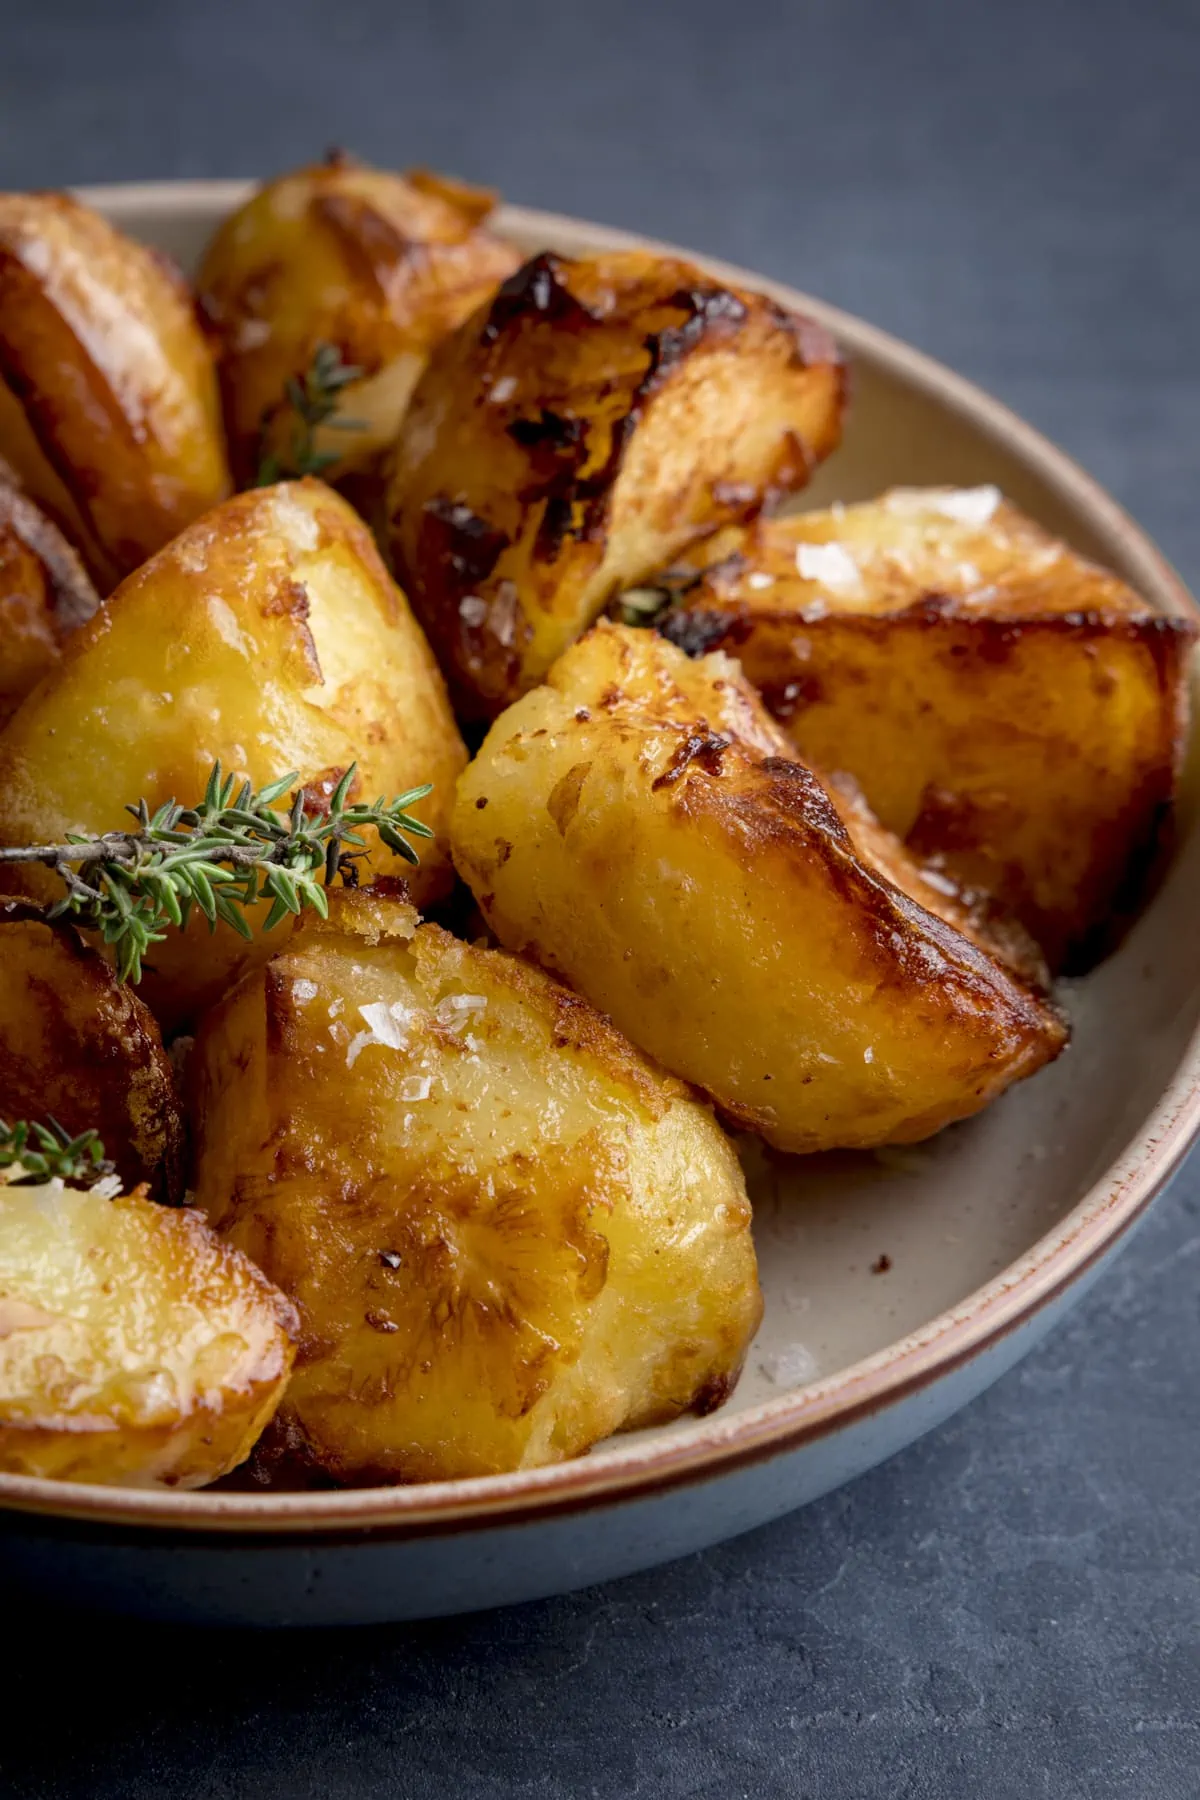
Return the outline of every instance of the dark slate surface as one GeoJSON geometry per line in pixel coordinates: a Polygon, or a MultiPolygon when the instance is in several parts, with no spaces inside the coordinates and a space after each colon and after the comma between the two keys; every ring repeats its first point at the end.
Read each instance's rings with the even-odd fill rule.
{"type": "MultiPolygon", "coordinates": [[[[1200,1165],[1193,1163],[1105,1283],[1045,1349],[952,1425],[848,1490],[784,1522],[686,1563],[565,1600],[425,1627],[283,1637],[179,1633],[7,1610],[8,1674],[0,1728],[0,1789],[9,1796],[304,1800],[309,1796],[787,1796],[791,1800],[1189,1800],[1200,1791],[1200,1385],[1197,1381],[1200,1165]]],[[[795,281],[912,339],[989,386],[1071,449],[1155,534],[1194,584],[1200,579],[1199,432],[1200,197],[1194,99],[1200,80],[1200,14],[1192,0],[1015,0],[989,7],[925,0],[809,0],[805,3],[516,0],[292,0],[288,6],[217,0],[187,10],[154,0],[0,0],[0,185],[271,171],[338,140],[382,161],[422,160],[494,182],[515,198],[665,235],[795,281]]]]}

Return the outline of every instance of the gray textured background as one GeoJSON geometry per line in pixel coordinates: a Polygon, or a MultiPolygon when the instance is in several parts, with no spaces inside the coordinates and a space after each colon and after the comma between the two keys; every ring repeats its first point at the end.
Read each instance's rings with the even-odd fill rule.
{"type": "MultiPolygon", "coordinates": [[[[347,1796],[760,1796],[818,1800],[1192,1800],[1200,1791],[1200,1381],[1200,1167],[1194,1163],[1101,1288],[1050,1345],[951,1426],[824,1504],[704,1556],[588,1594],[459,1622],[304,1637],[187,1634],[6,1610],[9,1672],[0,1720],[0,1791],[15,1796],[291,1800],[347,1796]]],[[[854,0],[559,3],[215,0],[189,9],[143,0],[0,0],[0,186],[277,170],[336,140],[385,163],[421,160],[497,184],[512,198],[661,234],[797,282],[906,336],[990,387],[1066,446],[1116,491],[1196,585],[1200,578],[1200,183],[1196,131],[1200,28],[1198,0],[854,0]]]]}

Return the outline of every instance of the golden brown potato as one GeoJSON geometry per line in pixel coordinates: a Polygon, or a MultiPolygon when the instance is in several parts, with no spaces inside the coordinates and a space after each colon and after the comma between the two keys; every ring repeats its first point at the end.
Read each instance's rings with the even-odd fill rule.
{"type": "Polygon", "coordinates": [[[36,917],[27,902],[0,898],[0,1117],[6,1120],[55,1118],[73,1135],[94,1127],[127,1189],[146,1181],[160,1199],[179,1200],[183,1191],[184,1127],[173,1075],[154,1016],[129,987],[118,981],[111,967],[68,926],[51,927],[36,917]]]}
{"type": "Polygon", "coordinates": [[[390,555],[445,669],[461,710],[488,717],[540,680],[554,659],[588,627],[617,588],[639,581],[693,541],[801,487],[839,439],[845,393],[844,368],[825,331],[759,295],[727,289],[688,264],[636,251],[574,261],[547,254],[531,260],[437,350],[414,395],[394,451],[388,494],[390,555]]]}
{"type": "Polygon", "coordinates": [[[815,773],[799,763],[732,661],[719,655],[692,662],[654,633],[604,623],[561,658],[544,685],[503,714],[459,784],[452,831],[455,860],[499,940],[561,974],[661,1063],[709,1092],[725,1114],[786,1150],[807,1151],[917,1140],[974,1111],[1058,1053],[1067,1033],[1055,1012],[946,919],[895,885],[906,858],[895,844],[884,868],[868,860],[869,838],[859,829],[857,846],[815,773]]]}
{"type": "Polygon", "coordinates": [[[111,1199],[55,1181],[42,1185],[5,1185],[0,1192],[0,1471],[125,1487],[196,1487],[216,1479],[243,1461],[280,1400],[294,1356],[295,1310],[246,1257],[222,1242],[195,1209],[162,1207],[138,1193],[111,1199]]]}
{"type": "Polygon", "coordinates": [[[853,775],[883,823],[940,866],[1011,908],[1042,946],[1052,967],[1079,970],[1109,948],[1142,896],[1168,821],[1187,732],[1187,665],[1196,630],[1191,621],[1160,615],[1119,580],[1055,541],[990,488],[967,490],[897,490],[869,504],[769,521],[723,535],[697,555],[678,610],[663,622],[668,636],[692,649],[721,645],[737,656],[805,759],[853,775]]]}
{"type": "Polygon", "coordinates": [[[231,458],[240,483],[251,481],[265,451],[286,455],[292,417],[285,390],[289,379],[303,380],[320,345],[335,346],[343,362],[364,372],[341,390],[339,413],[363,425],[351,432],[323,426],[314,447],[339,459],[326,470],[331,480],[362,469],[394,440],[411,391],[437,341],[467,316],[519,263],[519,253],[484,227],[496,196],[419,169],[403,175],[373,169],[339,154],[322,165],[297,170],[267,184],[222,224],[207,251],[198,281],[201,306],[216,339],[231,458]]]}
{"type": "MultiPolygon", "coordinates": [[[[354,793],[366,801],[430,781],[435,793],[416,809],[437,832],[413,875],[414,895],[433,899],[451,883],[446,831],[455,778],[466,757],[433,656],[360,519],[321,482],[305,481],[241,494],[198,521],[121,586],[96,617],[73,636],[58,667],[0,733],[0,844],[57,842],[67,830],[103,831],[123,827],[127,802],[199,801],[214,759],[259,785],[296,769],[309,792],[327,795],[352,762],[359,764],[354,793]]],[[[281,948],[285,925],[249,946],[223,922],[212,937],[198,915],[187,933],[155,946],[143,996],[163,1020],[178,1025],[218,996],[243,968],[281,948]]],[[[30,865],[20,871],[21,890],[43,899],[62,892],[50,871],[30,865]]],[[[374,841],[369,873],[405,873],[408,866],[374,841]]]]}
{"type": "Polygon", "coordinates": [[[282,955],[240,985],[207,1019],[195,1045],[197,1193],[216,1225],[300,1304],[303,1347],[279,1422],[292,1453],[341,1481],[414,1481],[491,1473],[566,1459],[618,1430],[717,1406],[731,1390],[761,1311],[745,1186],[734,1153],[705,1106],[645,1060],[582,1000],[505,953],[459,942],[378,890],[331,892],[331,922],[306,921],[282,955]]]}
{"type": "Polygon", "coordinates": [[[81,203],[65,194],[0,194],[0,453],[13,465],[23,486],[77,547],[103,594],[229,490],[214,368],[185,284],[165,258],[125,237],[81,203]]]}
{"type": "Polygon", "coordinates": [[[96,611],[100,601],[81,561],[48,517],[20,490],[13,471],[0,460],[0,726],[42,676],[59,659],[65,638],[96,611]]]}

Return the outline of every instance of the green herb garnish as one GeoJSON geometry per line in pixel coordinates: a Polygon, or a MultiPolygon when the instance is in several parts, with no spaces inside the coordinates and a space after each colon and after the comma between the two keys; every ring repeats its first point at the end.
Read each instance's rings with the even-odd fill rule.
{"type": "Polygon", "coordinates": [[[226,777],[215,763],[201,804],[187,808],[171,800],[151,813],[145,800],[125,808],[138,821],[138,829],[93,837],[69,834],[65,843],[0,848],[0,863],[43,863],[62,879],[67,891],[47,912],[48,921],[69,918],[114,948],[120,978],[137,983],[148,946],[165,938],[168,927],[183,928],[195,906],[213,929],[220,918],[247,939],[253,936],[246,913],[259,899],[273,899],[263,930],[308,906],[327,917],[324,883],[357,884],[357,861],[367,852],[362,830],[372,826],[387,847],[415,866],[419,859],[406,837],[432,838],[432,830],[406,810],[432,791],[428,783],[374,804],[346,804],[357,766],[347,768],[327,804],[312,805],[301,787],[286,812],[274,805],[300,779],[294,771],[258,790],[232,776],[226,777]]]}
{"type": "Polygon", "coordinates": [[[264,441],[254,486],[266,486],[287,479],[319,474],[340,460],[339,452],[317,450],[315,438],[318,428],[346,431],[366,430],[366,421],[336,415],[342,389],[363,376],[363,368],[343,362],[337,346],[321,342],[302,381],[290,376],[285,385],[285,406],[294,416],[287,451],[267,449],[266,444],[279,411],[264,420],[264,441]]]}
{"type": "Polygon", "coordinates": [[[52,1117],[47,1124],[22,1120],[10,1125],[0,1119],[0,1172],[19,1167],[22,1173],[8,1185],[33,1185],[55,1178],[89,1185],[115,1174],[114,1165],[105,1158],[104,1146],[95,1130],[88,1130],[74,1137],[52,1117]]]}

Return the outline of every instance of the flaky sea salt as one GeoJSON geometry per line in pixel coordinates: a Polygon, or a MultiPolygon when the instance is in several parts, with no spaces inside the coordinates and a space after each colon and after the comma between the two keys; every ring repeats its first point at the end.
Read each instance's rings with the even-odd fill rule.
{"type": "Polygon", "coordinates": [[[799,1386],[815,1377],[818,1372],[818,1364],[812,1352],[803,1344],[796,1342],[785,1346],[780,1350],[760,1357],[758,1366],[762,1374],[775,1385],[788,1388],[799,1386]]]}
{"type": "Polygon", "coordinates": [[[863,590],[862,576],[857,564],[844,546],[838,543],[800,543],[796,551],[796,565],[798,572],[803,579],[820,583],[837,592],[849,595],[860,594],[863,590]]]}

